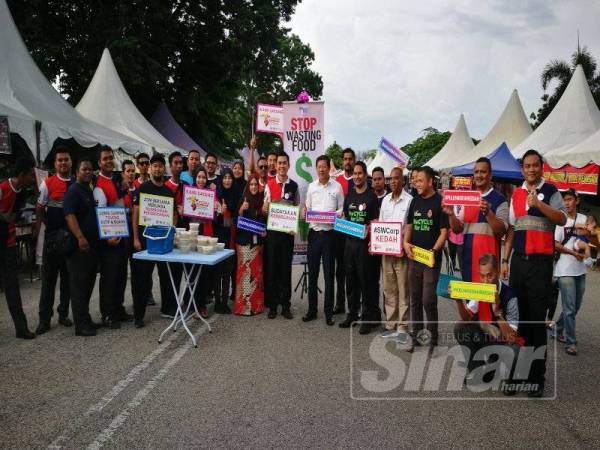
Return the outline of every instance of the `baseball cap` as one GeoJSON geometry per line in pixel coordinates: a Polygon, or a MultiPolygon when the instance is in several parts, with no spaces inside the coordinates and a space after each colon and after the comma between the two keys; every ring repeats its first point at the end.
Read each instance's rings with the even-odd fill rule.
{"type": "Polygon", "coordinates": [[[578,194],[576,190],[572,188],[570,188],[562,192],[562,194],[563,198],[568,195],[578,198],[578,194]]]}

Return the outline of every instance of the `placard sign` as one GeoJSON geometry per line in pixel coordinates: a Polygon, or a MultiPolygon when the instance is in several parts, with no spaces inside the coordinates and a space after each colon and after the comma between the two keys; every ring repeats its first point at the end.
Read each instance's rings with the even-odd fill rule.
{"type": "Polygon", "coordinates": [[[474,206],[479,207],[481,203],[481,195],[480,191],[472,190],[444,190],[443,193],[443,206],[474,206]]]}
{"type": "Polygon", "coordinates": [[[266,231],[266,226],[264,223],[256,221],[246,218],[242,216],[238,216],[237,228],[243,230],[259,235],[263,235],[266,231]]]}
{"type": "Polygon", "coordinates": [[[395,146],[389,141],[383,137],[382,137],[379,144],[379,148],[391,157],[397,161],[399,165],[406,167],[410,157],[399,148],[395,146]]]}
{"type": "Polygon", "coordinates": [[[283,107],[279,106],[259,103],[257,105],[256,128],[256,132],[276,134],[280,136],[283,134],[283,107]]]}
{"type": "Polygon", "coordinates": [[[434,255],[432,251],[428,250],[415,246],[411,249],[414,257],[414,260],[430,267],[434,267],[434,255]]]}
{"type": "Polygon", "coordinates": [[[449,284],[449,290],[451,299],[471,300],[484,301],[482,302],[494,303],[496,299],[496,284],[492,284],[468,282],[452,280],[449,284]]]}
{"type": "Polygon", "coordinates": [[[9,125],[8,121],[8,117],[4,116],[0,116],[0,154],[11,154],[12,152],[11,148],[10,133],[9,125]]]}
{"type": "Polygon", "coordinates": [[[139,225],[144,226],[152,226],[156,225],[163,226],[173,226],[174,203],[174,199],[170,197],[141,193],[139,203],[139,225]]]}
{"type": "Polygon", "coordinates": [[[367,226],[359,224],[337,217],[334,224],[334,230],[350,236],[355,237],[362,239],[366,238],[367,230],[367,226]]]}
{"type": "Polygon", "coordinates": [[[337,216],[337,212],[327,212],[315,211],[307,210],[305,219],[307,223],[328,224],[334,224],[337,216]]]}
{"type": "Polygon", "coordinates": [[[393,256],[402,256],[403,252],[402,243],[402,222],[388,222],[372,221],[370,224],[370,241],[369,252],[372,254],[377,254],[393,256]]]}
{"type": "Polygon", "coordinates": [[[125,238],[129,237],[129,230],[126,210],[125,208],[111,207],[97,207],[96,209],[99,234],[99,238],[103,240],[114,238],[125,238]]]}
{"type": "Polygon", "coordinates": [[[39,187],[43,181],[47,179],[49,174],[47,170],[40,169],[36,167],[34,169],[37,185],[39,187]]]}
{"type": "Polygon", "coordinates": [[[282,203],[270,203],[269,208],[267,226],[267,230],[278,231],[287,233],[291,232],[296,234],[298,230],[299,206],[289,205],[282,203]]]}
{"type": "Polygon", "coordinates": [[[183,216],[199,219],[211,220],[214,218],[215,206],[215,191],[210,189],[205,189],[188,186],[186,185],[183,192],[183,216]]]}

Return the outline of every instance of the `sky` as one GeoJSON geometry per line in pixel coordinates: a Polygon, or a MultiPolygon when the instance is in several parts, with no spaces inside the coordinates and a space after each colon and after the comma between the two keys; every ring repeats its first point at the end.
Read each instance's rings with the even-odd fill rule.
{"type": "Polygon", "coordinates": [[[398,145],[413,142],[424,128],[434,127],[442,131],[453,130],[462,112],[471,136],[480,139],[484,137],[501,113],[513,89],[517,88],[527,117],[541,105],[540,75],[545,65],[552,59],[568,60],[577,47],[578,29],[582,46],[586,44],[593,54],[600,59],[600,1],[509,0],[485,1],[336,0],[304,0],[298,6],[289,26],[315,53],[314,70],[321,74],[324,84],[326,146],[334,141],[361,151],[376,147],[382,135],[398,145]]]}

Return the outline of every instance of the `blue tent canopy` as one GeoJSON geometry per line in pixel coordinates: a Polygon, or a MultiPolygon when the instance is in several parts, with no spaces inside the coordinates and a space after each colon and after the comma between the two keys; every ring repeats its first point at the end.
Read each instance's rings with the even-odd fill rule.
{"type": "MultiPolygon", "coordinates": [[[[506,143],[502,143],[499,147],[488,155],[487,156],[490,160],[492,164],[493,174],[493,179],[503,181],[522,181],[523,177],[521,173],[521,168],[519,163],[511,153],[506,143]]],[[[453,176],[473,176],[475,161],[467,164],[453,168],[452,173],[453,176]]]]}

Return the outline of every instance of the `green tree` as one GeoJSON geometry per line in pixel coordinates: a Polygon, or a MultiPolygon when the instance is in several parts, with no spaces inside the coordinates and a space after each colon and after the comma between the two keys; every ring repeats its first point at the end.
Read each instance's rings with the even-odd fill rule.
{"type": "Polygon", "coordinates": [[[334,140],[334,143],[327,147],[325,154],[330,157],[335,167],[339,170],[343,168],[343,158],[342,154],[343,148],[338,144],[334,140]]]}
{"type": "Polygon", "coordinates": [[[534,128],[540,125],[551,112],[559,100],[566,88],[577,66],[581,65],[589,85],[596,104],[600,107],[600,72],[596,72],[597,66],[597,62],[587,47],[579,48],[572,54],[570,62],[562,60],[552,60],[545,66],[540,78],[542,88],[545,92],[541,99],[543,103],[536,113],[531,113],[530,118],[534,120],[534,128]],[[558,81],[554,91],[550,94],[546,92],[550,85],[554,81],[558,81]]]}
{"type": "MultiPolygon", "coordinates": [[[[119,0],[104,0],[100,2],[83,2],[76,0],[7,0],[21,34],[39,67],[50,80],[58,80],[59,90],[75,105],[88,87],[104,47],[109,48],[122,81],[135,104],[146,117],[150,116],[161,99],[165,100],[175,117],[193,138],[208,149],[230,158],[251,136],[251,117],[256,101],[276,103],[294,99],[299,90],[306,89],[315,100],[322,95],[322,78],[309,68],[315,57],[310,48],[286,27],[299,0],[230,0],[226,1],[204,0],[185,2],[177,0],[149,0],[142,2],[119,0]]],[[[274,137],[261,135],[258,148],[274,146],[274,137]]]]}
{"type": "Polygon", "coordinates": [[[410,169],[424,165],[428,161],[446,144],[451,135],[450,131],[441,132],[431,126],[422,130],[421,135],[416,140],[411,143],[407,144],[402,147],[403,151],[410,156],[409,166],[408,168],[410,169]]]}

